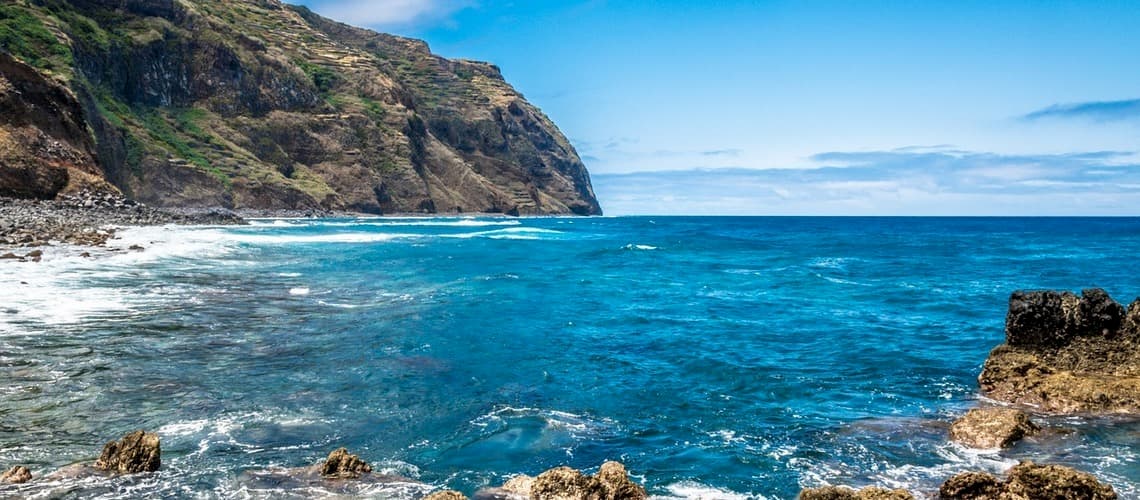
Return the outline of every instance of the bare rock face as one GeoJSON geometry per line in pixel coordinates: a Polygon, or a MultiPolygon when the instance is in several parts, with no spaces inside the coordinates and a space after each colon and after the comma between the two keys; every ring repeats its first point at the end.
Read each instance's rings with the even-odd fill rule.
{"type": "Polygon", "coordinates": [[[95,464],[95,468],[108,472],[122,474],[131,474],[145,472],[153,472],[159,470],[161,463],[160,441],[158,435],[139,430],[126,435],[121,440],[108,442],[104,447],[101,455],[95,464]]]}
{"type": "Polygon", "coordinates": [[[1037,465],[1027,460],[1009,470],[1006,482],[999,481],[997,477],[987,473],[969,472],[956,475],[943,484],[939,492],[941,500],[1068,500],[1072,499],[1091,500],[1113,500],[1118,498],[1112,487],[1100,482],[1092,475],[1067,467],[1055,465],[1037,465]]]}
{"type": "Polygon", "coordinates": [[[1039,427],[1033,423],[1025,412],[1019,410],[1006,408],[976,408],[970,410],[967,414],[955,421],[950,427],[950,439],[972,448],[987,449],[1008,447],[1026,436],[1031,435],[1039,431],[1039,427]]]}
{"type": "Polygon", "coordinates": [[[327,478],[348,479],[356,479],[372,471],[372,467],[358,457],[359,456],[348,453],[347,448],[340,448],[330,453],[330,454],[320,467],[320,475],[327,478]]]}
{"type": "Polygon", "coordinates": [[[1006,324],[1006,342],[992,350],[978,379],[982,392],[989,397],[1010,403],[1031,405],[1044,412],[1065,413],[1087,412],[1100,413],[1140,413],[1140,304],[1135,303],[1126,310],[1101,289],[1089,289],[1079,297],[1070,293],[1045,292],[1016,292],[1011,296],[1006,324]]]}
{"type": "Polygon", "coordinates": [[[2,474],[0,474],[0,483],[17,484],[26,483],[32,479],[32,475],[29,469],[23,466],[14,466],[2,474]]]}
{"type": "Polygon", "coordinates": [[[424,500],[468,500],[468,497],[457,491],[447,490],[449,491],[442,491],[434,493],[424,498],[424,500]]]}
{"type": "Polygon", "coordinates": [[[914,496],[907,491],[899,489],[893,490],[877,487],[869,487],[858,490],[846,487],[826,486],[827,487],[804,489],[796,498],[800,500],[914,500],[914,496]]]}

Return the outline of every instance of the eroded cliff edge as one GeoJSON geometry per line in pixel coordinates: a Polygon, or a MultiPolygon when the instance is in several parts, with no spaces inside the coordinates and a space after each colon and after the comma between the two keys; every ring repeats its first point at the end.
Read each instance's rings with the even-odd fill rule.
{"type": "Polygon", "coordinates": [[[477,212],[521,214],[601,214],[587,171],[571,144],[542,112],[525,100],[491,64],[442,58],[431,53],[423,42],[346,26],[276,0],[15,0],[0,7],[0,195],[48,198],[60,192],[108,183],[134,199],[156,206],[217,206],[230,208],[347,210],[372,213],[477,212]]]}

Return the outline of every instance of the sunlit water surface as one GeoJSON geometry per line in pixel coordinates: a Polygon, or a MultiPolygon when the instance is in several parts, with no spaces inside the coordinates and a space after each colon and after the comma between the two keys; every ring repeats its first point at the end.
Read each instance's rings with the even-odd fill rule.
{"type": "Polygon", "coordinates": [[[989,349],[1001,342],[1006,300],[1013,289],[1103,287],[1124,303],[1139,293],[1140,219],[613,218],[571,219],[433,218],[257,221],[249,227],[151,228],[127,230],[115,246],[143,245],[147,250],[78,257],[75,249],[53,248],[43,263],[3,263],[0,272],[0,468],[23,463],[40,475],[70,463],[93,460],[103,442],[137,428],[156,430],[162,438],[164,467],[158,474],[112,479],[62,480],[0,487],[0,497],[265,497],[333,495],[416,498],[429,489],[406,483],[361,485],[339,489],[251,480],[247,471],[312,464],[340,445],[360,454],[383,472],[470,493],[517,473],[534,474],[561,464],[590,470],[608,459],[622,460],[653,495],[688,498],[792,498],[803,486],[880,484],[928,492],[958,470],[1001,471],[1023,459],[1068,464],[1093,472],[1125,497],[1140,496],[1140,426],[1135,421],[1073,418],[1046,419],[1052,431],[1003,452],[972,452],[946,442],[948,422],[978,402],[976,377],[989,349]]]}

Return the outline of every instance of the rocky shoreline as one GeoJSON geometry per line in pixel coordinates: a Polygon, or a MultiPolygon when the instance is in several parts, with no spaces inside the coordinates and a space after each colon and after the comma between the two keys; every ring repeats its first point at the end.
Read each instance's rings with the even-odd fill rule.
{"type": "Polygon", "coordinates": [[[62,244],[89,246],[103,246],[120,227],[176,224],[185,225],[233,225],[245,223],[245,219],[235,212],[223,209],[189,209],[173,210],[153,208],[111,193],[86,191],[73,195],[65,195],[53,200],[30,200],[0,197],[0,247],[25,248],[41,247],[62,244]]]}

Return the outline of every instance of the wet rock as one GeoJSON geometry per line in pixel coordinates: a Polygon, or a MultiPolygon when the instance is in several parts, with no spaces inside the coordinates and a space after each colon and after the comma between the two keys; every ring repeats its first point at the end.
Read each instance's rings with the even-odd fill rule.
{"type": "Polygon", "coordinates": [[[424,498],[424,500],[468,500],[468,497],[457,491],[447,490],[449,491],[442,491],[434,493],[424,498]]]}
{"type": "Polygon", "coordinates": [[[501,490],[509,494],[526,497],[529,497],[532,488],[534,484],[535,478],[527,475],[519,475],[513,477],[504,484],[501,488],[501,490]]]}
{"type": "Polygon", "coordinates": [[[1038,465],[1025,460],[1010,470],[1004,483],[989,473],[969,472],[956,475],[944,483],[939,491],[941,500],[1067,500],[1071,499],[1092,500],[1112,500],[1118,498],[1112,487],[1099,481],[1092,475],[1067,467],[1055,465],[1038,465]]]}
{"type": "Polygon", "coordinates": [[[607,490],[606,498],[613,500],[643,500],[647,498],[647,494],[644,488],[630,479],[627,471],[623,464],[613,461],[607,461],[601,467],[599,471],[595,476],[607,490]]]}
{"type": "Polygon", "coordinates": [[[608,461],[602,465],[597,474],[590,476],[569,467],[560,467],[548,470],[536,477],[521,475],[513,477],[501,487],[481,492],[476,498],[527,498],[537,500],[644,500],[648,497],[644,488],[630,480],[624,465],[618,462],[608,461]]]}
{"type": "Polygon", "coordinates": [[[1006,328],[1006,342],[992,350],[978,379],[983,393],[996,400],[1033,406],[1043,412],[1066,413],[1086,412],[1099,413],[1140,413],[1140,327],[1140,306],[1130,307],[1127,312],[1101,289],[1084,290],[1081,298],[1069,293],[1047,292],[1016,292],[1011,296],[1006,328]]]}
{"type": "Polygon", "coordinates": [[[827,487],[805,489],[797,496],[797,500],[914,500],[914,496],[907,491],[899,489],[893,490],[877,487],[868,487],[858,490],[846,487],[826,486],[827,487]]]}
{"type": "Polygon", "coordinates": [[[597,478],[586,475],[577,470],[567,467],[560,467],[544,472],[535,478],[532,486],[530,496],[536,500],[600,500],[606,497],[606,488],[597,478]]]}
{"type": "Polygon", "coordinates": [[[32,479],[32,475],[29,469],[23,466],[14,466],[2,474],[0,474],[0,483],[17,484],[26,483],[32,479]]]}
{"type": "Polygon", "coordinates": [[[320,475],[327,478],[350,479],[356,479],[365,474],[372,472],[371,466],[362,460],[356,455],[350,454],[346,448],[340,448],[330,453],[327,458],[320,466],[320,475]]]}
{"type": "Polygon", "coordinates": [[[161,465],[161,454],[159,437],[155,434],[139,430],[126,435],[121,440],[108,442],[104,447],[101,455],[95,464],[96,468],[110,473],[129,474],[157,471],[161,465]]]}
{"type": "Polygon", "coordinates": [[[955,421],[950,427],[950,439],[969,447],[982,449],[1003,448],[1010,446],[1024,437],[1036,433],[1041,429],[1033,423],[1025,412],[1016,409],[1004,408],[976,408],[970,410],[967,414],[955,421]]]}
{"type": "Polygon", "coordinates": [[[954,476],[945,482],[939,489],[939,499],[944,500],[978,500],[997,499],[1001,491],[1001,481],[994,475],[982,472],[965,472],[954,476]]]}

